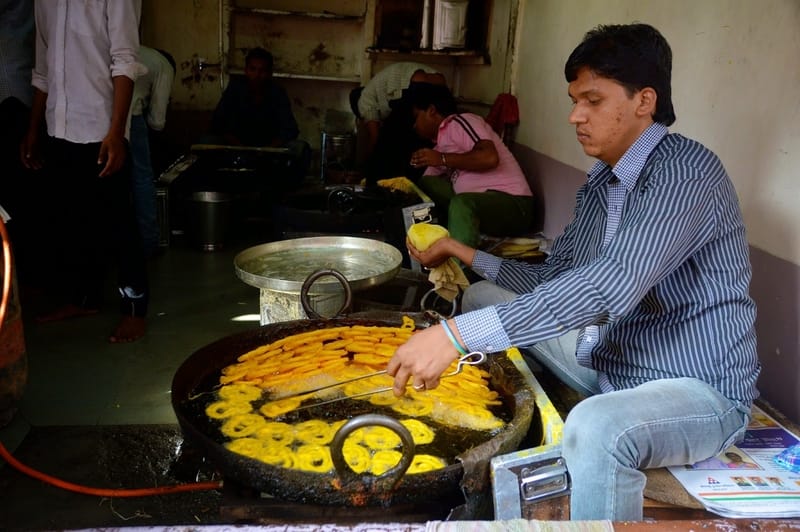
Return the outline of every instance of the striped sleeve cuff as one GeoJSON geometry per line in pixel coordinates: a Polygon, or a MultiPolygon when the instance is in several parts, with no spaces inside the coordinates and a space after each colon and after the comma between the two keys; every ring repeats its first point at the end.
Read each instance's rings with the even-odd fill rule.
{"type": "Polygon", "coordinates": [[[495,281],[497,277],[503,259],[500,258],[477,249],[472,262],[471,269],[477,274],[488,280],[495,281]]]}
{"type": "Polygon", "coordinates": [[[454,320],[459,333],[468,351],[481,351],[485,353],[497,352],[508,348],[511,344],[502,326],[494,307],[488,307],[456,316],[454,320]]]}

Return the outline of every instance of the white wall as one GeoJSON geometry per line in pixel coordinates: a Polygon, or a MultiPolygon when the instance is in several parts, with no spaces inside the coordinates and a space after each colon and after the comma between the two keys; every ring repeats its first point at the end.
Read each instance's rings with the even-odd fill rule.
{"type": "Polygon", "coordinates": [[[592,162],[584,155],[566,118],[571,107],[563,72],[564,62],[587,30],[599,24],[643,22],[657,27],[671,44],[673,52],[673,101],[678,119],[670,129],[701,141],[721,157],[738,191],[751,245],[800,265],[800,121],[800,0],[573,0],[529,0],[523,4],[516,87],[522,117],[516,141],[576,168],[587,169],[592,162]]]}

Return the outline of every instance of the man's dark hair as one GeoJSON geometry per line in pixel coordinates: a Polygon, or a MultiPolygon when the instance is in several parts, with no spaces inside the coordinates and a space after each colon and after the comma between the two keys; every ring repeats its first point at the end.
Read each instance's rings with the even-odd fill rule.
{"type": "Polygon", "coordinates": [[[586,68],[601,76],[618,82],[631,94],[646,87],[654,89],[657,95],[656,109],[652,120],[667,126],[675,122],[675,115],[671,98],[671,78],[672,56],[670,46],[658,30],[649,25],[636,23],[627,25],[601,25],[587,32],[582,42],[577,46],[568,59],[564,69],[566,80],[571,82],[577,79],[579,70],[586,68]]]}
{"type": "Polygon", "coordinates": [[[457,108],[455,98],[448,88],[444,85],[421,82],[412,82],[407,89],[404,89],[402,99],[412,106],[418,109],[426,109],[432,104],[442,116],[448,116],[457,113],[457,108]]]}
{"type": "Polygon", "coordinates": [[[257,48],[250,49],[247,54],[245,60],[246,65],[251,59],[264,60],[271,71],[273,68],[273,58],[272,54],[265,49],[260,47],[255,47],[257,48]]]}

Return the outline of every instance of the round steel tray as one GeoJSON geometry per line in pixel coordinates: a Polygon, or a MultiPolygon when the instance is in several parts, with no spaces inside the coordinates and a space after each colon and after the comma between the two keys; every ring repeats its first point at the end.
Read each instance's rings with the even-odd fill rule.
{"type": "MultiPolygon", "coordinates": [[[[331,269],[339,271],[348,280],[351,290],[359,290],[379,285],[393,278],[402,266],[402,254],[398,249],[381,241],[365,238],[337,236],[327,236],[284,240],[251,247],[239,253],[234,260],[237,276],[247,284],[262,289],[299,293],[305,280],[314,272],[321,269],[331,269]]],[[[308,292],[313,293],[335,293],[341,291],[341,283],[333,276],[324,276],[315,282],[308,292]]]]}

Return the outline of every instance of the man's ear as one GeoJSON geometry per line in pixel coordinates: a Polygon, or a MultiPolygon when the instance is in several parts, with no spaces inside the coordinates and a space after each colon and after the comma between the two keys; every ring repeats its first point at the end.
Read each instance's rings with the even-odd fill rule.
{"type": "Polygon", "coordinates": [[[650,87],[645,87],[639,91],[638,95],[639,99],[639,104],[636,112],[642,116],[650,116],[654,115],[656,111],[657,95],[656,91],[650,87]]]}

